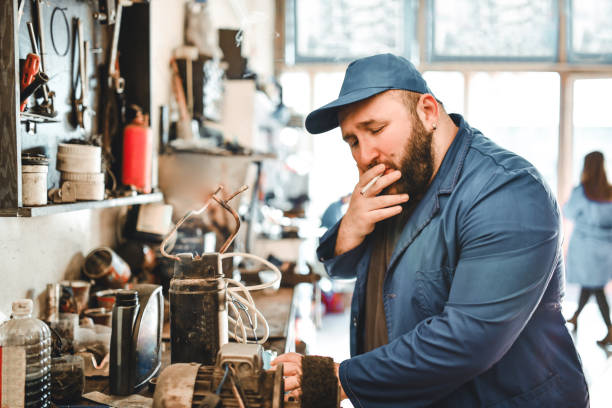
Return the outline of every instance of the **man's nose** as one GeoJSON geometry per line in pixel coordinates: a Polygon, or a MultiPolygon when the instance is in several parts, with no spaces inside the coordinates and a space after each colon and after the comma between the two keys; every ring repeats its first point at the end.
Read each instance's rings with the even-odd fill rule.
{"type": "Polygon", "coordinates": [[[379,156],[379,152],[374,143],[370,142],[363,141],[360,143],[358,155],[359,156],[357,159],[359,165],[365,167],[363,168],[368,168],[372,165],[377,163],[377,160],[379,156]]]}

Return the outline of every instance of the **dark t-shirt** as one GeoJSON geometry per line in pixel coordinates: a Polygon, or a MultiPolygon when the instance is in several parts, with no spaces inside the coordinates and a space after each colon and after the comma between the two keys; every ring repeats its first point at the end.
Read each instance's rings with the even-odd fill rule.
{"type": "Polygon", "coordinates": [[[387,268],[395,246],[404,226],[408,216],[414,206],[413,204],[410,208],[404,208],[403,212],[397,216],[382,221],[377,224],[373,233],[374,244],[369,266],[366,290],[365,313],[364,321],[365,327],[363,352],[367,352],[388,343],[388,335],[383,303],[383,285],[387,268]]]}

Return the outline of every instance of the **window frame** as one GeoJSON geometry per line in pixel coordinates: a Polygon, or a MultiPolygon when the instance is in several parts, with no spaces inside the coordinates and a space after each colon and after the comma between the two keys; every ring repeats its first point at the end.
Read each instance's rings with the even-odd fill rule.
{"type": "Polygon", "coordinates": [[[593,63],[599,64],[604,63],[612,63],[612,52],[608,53],[592,53],[578,52],[573,49],[572,44],[573,33],[574,29],[573,24],[573,16],[574,2],[577,0],[566,0],[566,15],[568,16],[567,27],[567,34],[565,46],[567,50],[567,60],[573,63],[580,63],[584,64],[593,63]]]}
{"type": "Polygon", "coordinates": [[[435,30],[436,26],[435,11],[436,0],[427,1],[426,21],[428,29],[428,36],[424,47],[426,50],[426,59],[422,59],[431,63],[460,62],[482,62],[505,63],[509,62],[513,63],[528,62],[554,62],[559,60],[559,34],[560,30],[559,11],[559,4],[556,0],[551,0],[553,11],[556,15],[554,27],[556,34],[553,54],[549,57],[525,56],[526,57],[500,56],[466,55],[458,56],[440,55],[435,52],[435,30]]]}
{"type": "MultiPolygon", "coordinates": [[[[303,55],[298,52],[298,39],[299,25],[297,15],[297,0],[286,0],[285,7],[285,30],[286,36],[292,41],[285,41],[285,59],[289,59],[292,64],[331,63],[337,64],[348,63],[353,60],[368,55],[358,55],[338,58],[333,56],[325,57],[318,57],[303,55]]],[[[400,0],[404,5],[405,11],[403,21],[404,28],[401,55],[410,55],[415,46],[416,29],[417,23],[415,16],[416,4],[416,0],[400,0]],[[410,35],[411,28],[414,34],[410,35]]]]}

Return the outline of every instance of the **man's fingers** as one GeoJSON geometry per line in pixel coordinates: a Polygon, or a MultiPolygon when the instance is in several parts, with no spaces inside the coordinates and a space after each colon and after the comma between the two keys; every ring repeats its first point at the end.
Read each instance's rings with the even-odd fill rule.
{"type": "Polygon", "coordinates": [[[401,204],[406,202],[410,199],[408,194],[395,194],[393,195],[383,195],[372,198],[367,206],[374,210],[392,206],[401,204]]]}
{"type": "Polygon", "coordinates": [[[284,380],[285,384],[285,391],[291,391],[301,387],[300,378],[302,377],[296,376],[288,376],[287,378],[286,376],[284,380]]]}
{"type": "Polygon", "coordinates": [[[283,375],[286,376],[295,376],[293,375],[301,376],[302,374],[301,364],[297,364],[292,362],[285,362],[287,363],[283,363],[283,375]]]}
{"type": "Polygon", "coordinates": [[[389,207],[377,210],[373,210],[368,213],[370,220],[374,223],[376,223],[383,220],[394,216],[400,214],[402,210],[402,206],[392,206],[394,207],[389,207]]]}
{"type": "Polygon", "coordinates": [[[302,365],[301,364],[301,363],[303,356],[300,354],[294,352],[290,352],[290,353],[283,354],[274,359],[271,363],[272,368],[273,367],[282,362],[283,363],[291,362],[294,363],[302,365]]]}
{"type": "Polygon", "coordinates": [[[377,196],[381,191],[397,181],[401,178],[401,173],[399,170],[395,170],[383,175],[380,178],[376,179],[376,177],[372,178],[361,190],[360,193],[369,197],[377,196]]]}
{"type": "Polygon", "coordinates": [[[360,169],[359,171],[360,175],[360,179],[365,181],[364,182],[366,183],[376,176],[381,174],[385,171],[386,167],[386,165],[382,163],[380,163],[368,169],[362,173],[360,169]]]}

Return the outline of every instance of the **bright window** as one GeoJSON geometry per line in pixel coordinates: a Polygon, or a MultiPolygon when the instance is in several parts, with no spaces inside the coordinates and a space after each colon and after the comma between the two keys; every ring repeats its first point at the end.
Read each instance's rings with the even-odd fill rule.
{"type": "Polygon", "coordinates": [[[529,161],[538,169],[555,193],[557,185],[557,170],[559,119],[559,75],[555,73],[511,72],[488,73],[480,72],[474,74],[470,82],[469,106],[468,108],[470,125],[482,131],[484,135],[503,147],[520,155],[529,161]]]}
{"type": "Polygon", "coordinates": [[[570,30],[569,41],[570,39],[569,55],[570,59],[576,61],[603,62],[610,62],[612,59],[612,26],[609,21],[612,15],[612,2],[609,0],[574,0],[570,2],[570,30]]]}
{"type": "Polygon", "coordinates": [[[349,61],[360,57],[387,52],[405,55],[410,55],[410,43],[414,35],[414,24],[412,20],[412,0],[287,0],[287,62],[316,62],[349,61]]]}
{"type": "MultiPolygon", "coordinates": [[[[336,128],[326,133],[313,136],[313,154],[315,158],[315,162],[311,172],[310,182],[311,206],[310,210],[313,216],[320,216],[329,204],[352,191],[358,180],[358,172],[348,146],[342,139],[340,129],[336,128]]],[[[334,100],[338,97],[344,76],[344,69],[342,72],[326,73],[320,73],[315,76],[314,91],[314,103],[315,109],[334,100]]]]}
{"type": "Polygon", "coordinates": [[[283,103],[294,111],[303,115],[309,113],[310,109],[310,82],[309,75],[305,72],[285,72],[280,75],[280,82],[283,92],[283,103]]]}
{"type": "Polygon", "coordinates": [[[464,110],[464,76],[461,72],[433,71],[423,72],[423,76],[434,95],[438,100],[442,102],[447,113],[458,113],[463,114],[464,110]]]}
{"type": "Polygon", "coordinates": [[[431,29],[430,59],[434,61],[455,60],[555,60],[557,53],[557,33],[558,21],[557,0],[489,0],[485,1],[463,0],[432,0],[430,14],[433,18],[430,25],[431,29]]]}
{"type": "Polygon", "coordinates": [[[574,126],[573,149],[573,183],[578,185],[585,155],[592,151],[598,150],[604,154],[606,161],[606,169],[608,180],[612,182],[612,116],[610,112],[609,98],[612,93],[612,79],[586,79],[576,80],[574,84],[574,108],[573,122],[574,126]]]}

